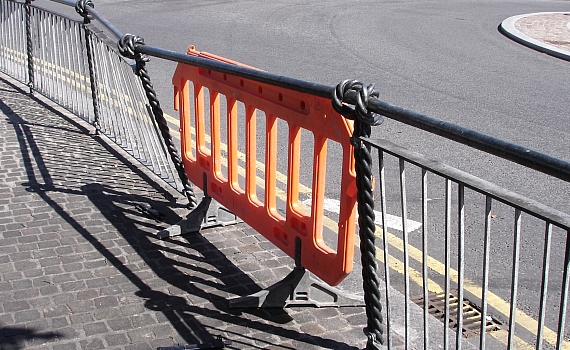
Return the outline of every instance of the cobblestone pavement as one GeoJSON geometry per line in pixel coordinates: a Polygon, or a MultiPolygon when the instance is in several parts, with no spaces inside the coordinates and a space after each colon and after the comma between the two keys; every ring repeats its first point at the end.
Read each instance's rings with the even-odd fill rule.
{"type": "Polygon", "coordinates": [[[541,41],[559,48],[566,51],[570,54],[570,13],[539,13],[526,16],[519,19],[515,22],[515,28],[531,38],[541,41]]]}
{"type": "Polygon", "coordinates": [[[227,299],[255,292],[285,276],[292,269],[292,260],[244,224],[207,230],[201,233],[168,240],[158,240],[152,234],[175,222],[185,213],[183,197],[165,186],[152,174],[123,153],[92,134],[91,127],[27,95],[15,85],[0,78],[0,349],[154,349],[165,346],[211,342],[219,335],[233,342],[229,349],[355,349],[364,347],[366,340],[362,330],[366,323],[364,307],[328,308],[296,308],[261,310],[229,310],[227,299]],[[163,214],[160,223],[148,218],[136,209],[139,203],[150,204],[163,214]]]}

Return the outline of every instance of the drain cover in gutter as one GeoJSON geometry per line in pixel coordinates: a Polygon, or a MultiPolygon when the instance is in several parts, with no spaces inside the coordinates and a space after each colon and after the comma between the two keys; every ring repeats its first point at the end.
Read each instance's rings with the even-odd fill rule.
{"type": "MultiPolygon", "coordinates": [[[[468,300],[464,298],[462,303],[463,315],[462,335],[466,338],[470,338],[480,334],[481,326],[481,315],[480,308],[468,300]]],[[[428,295],[428,313],[439,319],[443,322],[445,319],[445,293],[439,293],[428,295]]],[[[449,297],[449,327],[457,332],[457,313],[459,305],[459,301],[456,290],[451,290],[449,297]]],[[[501,323],[487,314],[486,321],[486,333],[496,331],[500,329],[501,323]]],[[[423,296],[411,300],[422,308],[424,305],[423,296]]]]}

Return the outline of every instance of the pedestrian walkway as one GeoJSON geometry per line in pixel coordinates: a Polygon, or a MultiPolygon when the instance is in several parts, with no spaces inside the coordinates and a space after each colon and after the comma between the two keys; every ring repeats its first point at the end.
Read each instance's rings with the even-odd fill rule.
{"type": "Polygon", "coordinates": [[[570,12],[546,12],[544,13],[534,13],[515,16],[509,18],[502,22],[500,27],[503,33],[510,38],[522,44],[534,49],[565,60],[570,60],[570,12]]]}
{"type": "Polygon", "coordinates": [[[366,339],[362,330],[367,324],[364,307],[266,309],[228,309],[228,298],[254,293],[283,278],[293,267],[293,261],[245,224],[205,230],[201,233],[167,240],[155,239],[154,233],[178,221],[187,211],[184,207],[185,199],[121,150],[93,135],[93,128],[41,99],[27,95],[22,86],[2,76],[0,84],[0,349],[152,349],[174,345],[215,342],[218,336],[232,342],[230,349],[356,349],[365,347],[366,339]],[[162,213],[158,221],[144,215],[140,208],[148,204],[162,213]]]}

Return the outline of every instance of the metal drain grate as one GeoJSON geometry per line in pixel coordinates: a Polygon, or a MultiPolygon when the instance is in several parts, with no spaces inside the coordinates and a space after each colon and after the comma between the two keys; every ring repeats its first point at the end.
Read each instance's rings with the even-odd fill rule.
{"type": "MultiPolygon", "coordinates": [[[[464,298],[462,303],[463,315],[462,335],[466,338],[471,338],[480,334],[481,326],[481,315],[480,308],[468,300],[464,298]]],[[[439,293],[428,295],[428,313],[439,319],[443,322],[445,319],[445,293],[439,293]]],[[[451,290],[449,297],[449,327],[457,332],[457,313],[459,305],[459,301],[456,290],[451,290]]],[[[501,325],[499,321],[488,315],[487,314],[485,327],[487,333],[499,330],[501,325]]],[[[422,308],[424,304],[423,297],[410,299],[422,308]]]]}

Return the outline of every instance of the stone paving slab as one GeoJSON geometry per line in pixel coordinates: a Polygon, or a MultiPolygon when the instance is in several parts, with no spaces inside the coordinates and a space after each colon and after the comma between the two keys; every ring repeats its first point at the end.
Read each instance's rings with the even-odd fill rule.
{"type": "Polygon", "coordinates": [[[515,28],[530,37],[535,39],[557,47],[569,53],[570,55],[570,13],[538,13],[522,17],[515,22],[515,28]]]}
{"type": "Polygon", "coordinates": [[[366,339],[362,331],[366,324],[364,307],[328,308],[296,308],[261,310],[229,310],[227,298],[256,292],[284,277],[293,267],[293,261],[245,224],[206,230],[201,233],[167,240],[158,240],[152,234],[178,221],[185,212],[183,197],[169,188],[143,167],[133,163],[129,156],[94,135],[90,126],[27,95],[15,85],[0,79],[0,349],[154,349],[158,347],[214,341],[220,335],[234,344],[228,349],[355,349],[364,347],[366,339]],[[163,214],[160,222],[149,218],[136,209],[138,203],[150,204],[163,214]]]}

